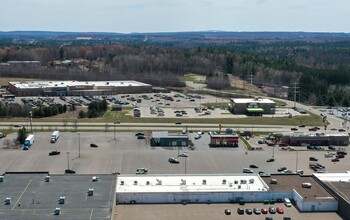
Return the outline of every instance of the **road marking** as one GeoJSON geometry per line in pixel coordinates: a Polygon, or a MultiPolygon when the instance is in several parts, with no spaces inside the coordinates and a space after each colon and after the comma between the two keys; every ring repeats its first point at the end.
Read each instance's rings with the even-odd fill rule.
{"type": "Polygon", "coordinates": [[[26,190],[29,186],[32,181],[32,178],[27,185],[18,199],[14,205],[12,209],[13,211],[14,209],[17,205],[17,203],[18,203],[25,192],[26,190]]]}
{"type": "Polygon", "coordinates": [[[91,209],[91,212],[89,220],[91,220],[92,219],[93,209],[91,209]]]}

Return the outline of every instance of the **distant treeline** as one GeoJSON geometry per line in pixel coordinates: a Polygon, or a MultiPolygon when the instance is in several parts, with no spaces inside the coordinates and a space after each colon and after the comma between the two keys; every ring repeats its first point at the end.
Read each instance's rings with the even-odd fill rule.
{"type": "Polygon", "coordinates": [[[32,108],[31,106],[27,105],[21,105],[17,103],[11,103],[6,105],[2,102],[0,102],[0,117],[29,117],[29,112],[32,111],[32,117],[37,118],[48,117],[52,116],[66,112],[68,106],[59,104],[48,106],[43,106],[36,108],[32,108]]]}
{"type": "MultiPolygon", "coordinates": [[[[41,61],[42,67],[18,66],[0,66],[0,77],[14,77],[59,80],[137,80],[157,86],[181,87],[186,86],[180,77],[187,73],[194,73],[207,76],[207,83],[210,88],[221,89],[229,87],[228,77],[229,73],[251,82],[259,86],[269,86],[273,87],[288,86],[294,87],[292,83],[297,83],[297,99],[314,104],[333,104],[329,101],[334,100],[334,105],[340,105],[349,100],[350,68],[350,40],[329,38],[324,40],[259,40],[238,40],[215,44],[203,42],[191,47],[159,46],[145,45],[116,45],[76,46],[12,46],[0,48],[0,62],[19,60],[41,61]],[[82,59],[84,64],[68,67],[58,67],[54,65],[53,60],[67,60],[82,59]]],[[[294,90],[288,93],[294,98],[294,90]]]]}

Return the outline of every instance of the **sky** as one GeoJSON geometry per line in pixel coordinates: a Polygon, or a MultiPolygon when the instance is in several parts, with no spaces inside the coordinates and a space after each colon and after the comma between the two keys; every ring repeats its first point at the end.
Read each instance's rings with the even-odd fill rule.
{"type": "Polygon", "coordinates": [[[0,31],[58,31],[81,32],[116,32],[121,33],[144,32],[168,32],[191,31],[208,31],[212,30],[229,31],[295,31],[318,32],[350,32],[350,0],[218,0],[0,0],[0,31]]]}

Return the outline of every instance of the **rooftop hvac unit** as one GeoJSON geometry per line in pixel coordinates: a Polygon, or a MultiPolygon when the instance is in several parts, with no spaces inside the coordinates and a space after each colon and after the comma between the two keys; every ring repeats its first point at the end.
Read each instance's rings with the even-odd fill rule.
{"type": "Polygon", "coordinates": [[[222,182],[223,185],[227,184],[226,183],[226,179],[223,179],[222,182]]]}
{"type": "Polygon", "coordinates": [[[162,181],[158,179],[156,179],[157,183],[156,185],[162,185],[162,181]]]}
{"type": "Polygon", "coordinates": [[[233,184],[231,183],[229,183],[229,187],[232,187],[233,184]]]}
{"type": "Polygon", "coordinates": [[[50,176],[48,175],[46,176],[45,177],[45,182],[50,182],[50,176]]]}
{"type": "Polygon", "coordinates": [[[4,200],[5,205],[10,205],[11,203],[11,199],[12,198],[8,197],[4,200]]]}
{"type": "Polygon", "coordinates": [[[207,183],[205,179],[203,179],[202,182],[203,185],[207,185],[205,184],[207,183]]]}
{"type": "Polygon", "coordinates": [[[241,185],[238,185],[238,189],[241,189],[241,185]]]}
{"type": "Polygon", "coordinates": [[[181,180],[180,186],[181,185],[186,185],[186,180],[182,179],[181,180]]]}
{"type": "Polygon", "coordinates": [[[65,202],[65,196],[61,196],[58,201],[58,204],[64,204],[65,202]]]}
{"type": "Polygon", "coordinates": [[[254,183],[254,179],[249,179],[249,183],[252,184],[254,183]]]}
{"type": "Polygon", "coordinates": [[[99,178],[98,176],[93,176],[92,178],[92,182],[97,182],[99,178]]]}
{"type": "Polygon", "coordinates": [[[148,181],[146,181],[146,185],[150,185],[150,182],[148,181]]]}
{"type": "Polygon", "coordinates": [[[138,183],[135,179],[134,184],[135,185],[139,184],[138,183]]]}
{"type": "Polygon", "coordinates": [[[57,207],[54,211],[54,215],[60,215],[61,211],[59,207],[57,207]]]}
{"type": "Polygon", "coordinates": [[[4,176],[0,176],[0,182],[3,182],[4,178],[4,176]]]}
{"type": "Polygon", "coordinates": [[[247,182],[247,180],[241,180],[240,183],[242,184],[246,184],[247,182]]]}
{"type": "Polygon", "coordinates": [[[124,185],[124,181],[122,181],[121,180],[120,185],[124,185]]]}
{"type": "Polygon", "coordinates": [[[89,196],[93,196],[94,189],[90,188],[91,189],[88,189],[87,195],[89,196]]]}

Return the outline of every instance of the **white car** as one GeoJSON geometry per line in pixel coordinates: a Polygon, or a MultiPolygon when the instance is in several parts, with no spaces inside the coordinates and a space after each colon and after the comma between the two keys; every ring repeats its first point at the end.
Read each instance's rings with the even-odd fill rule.
{"type": "Polygon", "coordinates": [[[196,134],[194,138],[197,139],[199,139],[203,136],[200,134],[196,134]]]}
{"type": "Polygon", "coordinates": [[[330,153],[326,153],[324,154],[325,158],[333,157],[333,153],[329,152],[330,153]]]}
{"type": "Polygon", "coordinates": [[[184,152],[180,154],[179,153],[178,157],[188,157],[188,153],[186,152],[184,152]]]}

